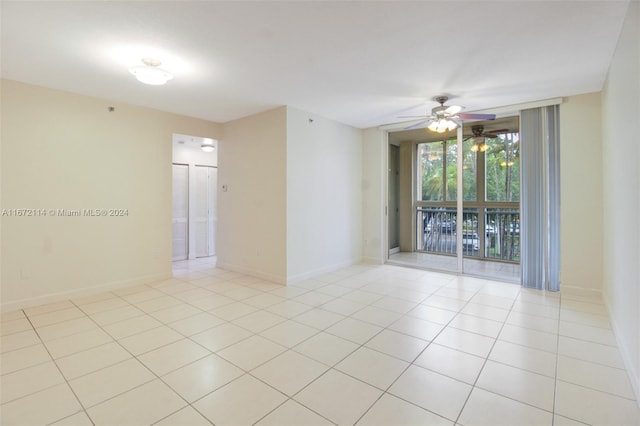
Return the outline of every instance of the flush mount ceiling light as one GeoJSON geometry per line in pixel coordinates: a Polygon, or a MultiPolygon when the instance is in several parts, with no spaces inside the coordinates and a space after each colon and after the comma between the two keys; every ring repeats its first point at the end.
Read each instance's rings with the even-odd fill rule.
{"type": "Polygon", "coordinates": [[[215,149],[215,143],[214,139],[204,138],[201,145],[201,149],[205,152],[213,152],[215,149]]]}
{"type": "Polygon", "coordinates": [[[162,64],[159,60],[151,58],[143,58],[142,62],[144,65],[131,68],[129,70],[136,78],[140,82],[151,85],[164,85],[169,80],[173,79],[173,75],[167,71],[158,67],[162,64]]]}

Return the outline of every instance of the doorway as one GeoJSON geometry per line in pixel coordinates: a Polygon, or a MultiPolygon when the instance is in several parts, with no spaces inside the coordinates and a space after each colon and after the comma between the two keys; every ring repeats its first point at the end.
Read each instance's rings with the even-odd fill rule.
{"type": "MultiPolygon", "coordinates": [[[[410,152],[409,156],[400,156],[400,170],[412,170],[411,182],[400,179],[400,193],[411,193],[410,200],[401,197],[400,216],[400,234],[402,250],[398,253],[389,252],[389,262],[404,265],[474,275],[514,282],[520,281],[519,185],[519,116],[500,118],[494,121],[465,124],[460,131],[439,134],[420,129],[388,133],[390,146],[400,144],[400,152],[410,152]],[[412,235],[411,245],[407,247],[407,231],[412,235]]],[[[389,176],[389,191],[391,196],[393,182],[389,176]]],[[[389,236],[393,225],[389,212],[389,236]]],[[[394,161],[389,152],[389,169],[394,161]]]]}
{"type": "Polygon", "coordinates": [[[217,141],[193,136],[174,134],[173,141],[173,175],[172,258],[175,261],[216,256],[217,204],[217,141]],[[207,151],[202,148],[205,140],[205,147],[207,151]]]}

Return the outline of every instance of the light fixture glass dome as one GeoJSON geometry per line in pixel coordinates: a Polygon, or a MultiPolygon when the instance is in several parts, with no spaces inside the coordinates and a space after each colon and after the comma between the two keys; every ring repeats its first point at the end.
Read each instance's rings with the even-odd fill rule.
{"type": "Polygon", "coordinates": [[[205,152],[213,152],[215,149],[215,141],[212,139],[208,138],[204,138],[201,145],[201,149],[205,152]]]}
{"type": "Polygon", "coordinates": [[[158,67],[162,64],[159,60],[148,58],[144,58],[142,61],[144,65],[133,67],[129,69],[130,73],[134,75],[139,82],[151,85],[164,85],[169,80],[173,79],[173,75],[167,71],[158,67]]]}

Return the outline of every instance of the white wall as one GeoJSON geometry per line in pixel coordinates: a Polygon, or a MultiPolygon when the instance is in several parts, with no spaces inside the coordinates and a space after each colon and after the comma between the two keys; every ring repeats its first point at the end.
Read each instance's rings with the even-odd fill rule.
{"type": "Polygon", "coordinates": [[[362,132],[358,129],[289,107],[287,111],[287,282],[293,282],[359,262],[362,256],[362,132]]]}
{"type": "Polygon", "coordinates": [[[607,230],[604,235],[604,269],[603,292],[625,364],[637,396],[640,401],[640,229],[640,123],[640,6],[638,2],[631,2],[603,92],[603,207],[607,230]]]}
{"type": "Polygon", "coordinates": [[[287,157],[286,148],[287,128],[286,124],[287,108],[282,107],[262,113],[225,123],[223,129],[223,137],[219,139],[218,166],[218,216],[217,265],[222,268],[245,273],[280,283],[285,283],[287,274],[286,261],[287,257],[286,242],[287,223],[286,190],[286,167],[287,157]],[[224,184],[227,188],[226,193],[221,189],[224,184]]]}
{"type": "Polygon", "coordinates": [[[561,287],[565,288],[569,286],[600,291],[602,286],[603,268],[603,236],[608,228],[608,222],[616,216],[616,210],[612,209],[607,212],[607,227],[603,221],[602,161],[601,100],[600,92],[566,98],[560,106],[561,210],[561,287]]]}
{"type": "Polygon", "coordinates": [[[2,310],[8,310],[171,276],[171,142],[173,133],[219,136],[221,128],[215,123],[14,82],[1,80],[1,209],[126,209],[129,215],[121,217],[17,217],[1,217],[1,287],[2,310]],[[116,107],[112,113],[107,110],[109,106],[116,107]]]}
{"type": "MultiPolygon", "coordinates": [[[[211,152],[204,152],[201,148],[202,141],[204,136],[194,136],[174,134],[172,146],[173,147],[172,158],[173,163],[187,165],[188,167],[188,216],[189,223],[188,232],[188,259],[196,259],[196,236],[197,226],[193,226],[196,222],[197,200],[196,196],[197,192],[196,166],[207,166],[217,168],[218,162],[218,142],[214,140],[213,143],[215,150],[211,152]]],[[[217,212],[214,212],[214,224],[216,221],[217,212]]]]}

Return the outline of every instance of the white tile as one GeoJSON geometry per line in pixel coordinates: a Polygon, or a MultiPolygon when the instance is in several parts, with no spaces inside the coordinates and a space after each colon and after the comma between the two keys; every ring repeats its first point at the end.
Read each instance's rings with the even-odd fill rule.
{"type": "Polygon", "coordinates": [[[440,324],[446,324],[450,322],[455,316],[456,312],[449,310],[444,309],[437,307],[421,304],[416,307],[407,313],[408,316],[415,317],[427,321],[434,322],[440,324]]]}
{"type": "Polygon", "coordinates": [[[139,309],[134,306],[128,305],[120,308],[104,311],[89,315],[95,322],[102,326],[104,326],[128,319],[143,315],[145,315],[145,313],[139,309]]]}
{"type": "Polygon", "coordinates": [[[327,370],[328,366],[292,351],[287,351],[262,365],[252,371],[252,375],[260,379],[269,385],[290,396],[295,394],[327,370]]]}
{"type": "Polygon", "coordinates": [[[553,353],[557,352],[558,337],[557,335],[524,328],[515,326],[506,323],[499,336],[499,340],[505,341],[553,353]]]}
{"type": "Polygon", "coordinates": [[[29,317],[42,314],[70,308],[74,308],[75,306],[71,301],[67,300],[63,301],[50,303],[23,309],[24,313],[29,317]]]}
{"type": "Polygon", "coordinates": [[[87,317],[83,317],[68,321],[38,328],[37,333],[44,342],[78,333],[84,331],[97,328],[97,325],[92,320],[87,317]]]}
{"type": "Polygon", "coordinates": [[[364,308],[366,305],[359,303],[340,298],[336,298],[326,303],[321,305],[320,308],[325,310],[343,315],[348,316],[352,315],[364,308]]]}
{"type": "Polygon", "coordinates": [[[575,420],[555,414],[554,416],[554,420],[553,425],[556,426],[584,426],[588,424],[580,422],[579,422],[575,420]]]}
{"type": "Polygon", "coordinates": [[[621,369],[625,368],[624,363],[617,347],[608,346],[581,340],[560,336],[558,346],[558,354],[566,356],[621,369]]]}
{"type": "Polygon", "coordinates": [[[0,388],[0,404],[15,400],[22,397],[64,382],[64,378],[60,373],[53,362],[48,362],[10,373],[1,376],[2,384],[0,388]]]}
{"type": "Polygon", "coordinates": [[[495,340],[492,338],[449,327],[446,327],[433,342],[442,345],[478,356],[484,358],[488,355],[495,340]]]}
{"type": "Polygon", "coordinates": [[[59,339],[49,340],[45,344],[51,355],[55,359],[98,346],[111,342],[113,339],[106,333],[102,330],[97,328],[81,332],[68,336],[63,337],[59,339]]]}
{"type": "Polygon", "coordinates": [[[491,360],[554,378],[556,374],[556,354],[499,340],[495,344],[489,356],[491,360]]]}
{"type": "Polygon", "coordinates": [[[295,351],[321,362],[331,367],[343,359],[348,355],[358,348],[358,345],[352,342],[324,332],[322,332],[305,341],[293,348],[295,351]]]}
{"type": "Polygon", "coordinates": [[[424,340],[429,341],[433,340],[443,329],[444,325],[438,323],[427,321],[409,316],[404,316],[388,327],[389,329],[424,340]]]}
{"type": "Polygon", "coordinates": [[[203,312],[199,309],[189,305],[184,304],[182,305],[178,305],[156,311],[150,314],[155,318],[160,321],[166,324],[172,322],[193,316],[203,312]]]}
{"type": "Polygon", "coordinates": [[[56,363],[66,378],[70,380],[81,376],[124,361],[133,357],[115,341],[107,344],[57,359],[56,363]]]}
{"type": "Polygon", "coordinates": [[[345,316],[331,312],[320,309],[315,309],[315,308],[295,317],[294,320],[301,323],[315,328],[320,330],[324,330],[334,324],[340,321],[345,318],[345,316]]]}
{"type": "Polygon", "coordinates": [[[183,339],[167,345],[146,353],[138,357],[139,360],[157,375],[163,375],[178,368],[211,354],[208,350],[188,339],[183,339]]]}
{"type": "MultiPolygon", "coordinates": [[[[361,290],[355,290],[341,297],[344,299],[365,305],[369,305],[380,300],[385,297],[379,294],[361,290]]],[[[418,303],[414,303],[413,306],[414,306],[418,303]]]]}
{"type": "Polygon", "coordinates": [[[145,290],[134,293],[120,296],[129,303],[133,304],[161,297],[166,295],[162,292],[148,287],[145,290]]]}
{"type": "Polygon", "coordinates": [[[396,396],[446,418],[455,421],[463,406],[472,388],[471,386],[431,371],[412,365],[402,375],[392,386],[388,392],[396,396]]]}
{"type": "Polygon", "coordinates": [[[464,314],[458,314],[449,324],[449,326],[489,337],[496,338],[501,330],[503,324],[504,323],[487,319],[464,314]]]}
{"type": "Polygon", "coordinates": [[[560,317],[561,321],[573,322],[581,324],[590,326],[603,328],[607,329],[611,329],[611,324],[609,320],[608,316],[583,312],[580,312],[568,310],[561,310],[560,317]]]}
{"type": "Polygon", "coordinates": [[[589,424],[598,425],[635,425],[640,424],[640,410],[636,401],[593,390],[558,380],[556,390],[556,396],[555,413],[564,416],[589,424]]]}
{"type": "Polygon", "coordinates": [[[286,350],[286,348],[260,336],[255,335],[217,352],[217,354],[237,366],[247,371],[251,370],[256,367],[275,357],[286,350]]]}
{"type": "Polygon", "coordinates": [[[299,296],[309,291],[309,290],[301,288],[289,286],[281,287],[275,289],[268,292],[272,294],[288,299],[291,299],[299,296]]]}
{"type": "Polygon", "coordinates": [[[400,426],[430,425],[437,426],[453,426],[453,422],[435,414],[414,405],[388,394],[384,394],[360,420],[357,424],[359,426],[383,426],[387,425],[400,426]]]}
{"type": "Polygon", "coordinates": [[[394,331],[385,329],[366,343],[367,347],[408,362],[414,361],[419,354],[427,347],[428,343],[427,341],[394,331]]]}
{"type": "Polygon", "coordinates": [[[213,425],[209,421],[190,406],[188,406],[176,412],[156,423],[154,423],[154,426],[208,426],[213,425]]]}
{"type": "Polygon", "coordinates": [[[81,306],[87,304],[105,300],[118,297],[118,296],[111,292],[102,292],[100,293],[92,294],[72,299],[73,303],[78,306],[81,306]]]}
{"type": "Polygon", "coordinates": [[[122,339],[163,325],[160,322],[148,315],[144,315],[142,316],[138,316],[104,326],[104,330],[116,339],[122,339]]]}
{"type": "Polygon", "coordinates": [[[386,327],[390,325],[402,317],[402,314],[396,312],[383,309],[378,307],[368,306],[353,314],[351,317],[362,321],[382,327],[386,327]]]}
{"type": "Polygon", "coordinates": [[[218,426],[233,425],[247,425],[255,423],[286,400],[286,396],[249,375],[245,375],[217,390],[194,403],[194,407],[214,424],[218,426]]]}
{"type": "Polygon", "coordinates": [[[629,380],[629,376],[625,370],[606,366],[563,356],[558,356],[557,379],[561,380],[611,394],[630,399],[635,399],[634,391],[629,380]]]}
{"type": "Polygon", "coordinates": [[[260,291],[245,287],[241,287],[233,290],[223,292],[223,295],[232,299],[237,300],[243,300],[255,296],[262,294],[260,291]]]}
{"type": "Polygon", "coordinates": [[[524,302],[522,301],[516,301],[511,309],[514,311],[529,315],[542,317],[545,318],[558,319],[560,315],[560,310],[558,306],[550,306],[524,302]]]}
{"type": "Polygon", "coordinates": [[[282,322],[285,321],[285,318],[265,311],[258,311],[232,321],[234,324],[249,330],[255,333],[258,333],[264,330],[282,322]]]}
{"type": "Polygon", "coordinates": [[[0,355],[0,374],[4,375],[13,372],[36,365],[52,361],[50,356],[45,347],[42,344],[39,344],[15,350],[9,352],[5,352],[0,355]]]}
{"type": "Polygon", "coordinates": [[[30,322],[25,318],[20,318],[16,319],[3,321],[0,324],[0,335],[4,336],[9,334],[21,332],[33,329],[30,322]]]}
{"type": "Polygon", "coordinates": [[[553,378],[548,377],[491,361],[487,361],[477,382],[476,386],[484,389],[519,401],[547,411],[553,411],[553,399],[555,382],[553,378]]]}
{"type": "Polygon", "coordinates": [[[191,339],[202,345],[211,351],[214,352],[234,344],[253,335],[249,331],[235,325],[229,323],[225,323],[216,327],[212,328],[200,333],[191,336],[191,339]]]}
{"type": "Polygon", "coordinates": [[[405,314],[417,306],[418,302],[409,301],[398,298],[392,297],[387,296],[380,299],[371,305],[377,307],[384,309],[403,314],[405,314]]]}
{"type": "Polygon", "coordinates": [[[121,425],[125,424],[136,425],[151,424],[186,406],[186,402],[167,386],[158,379],[119,395],[87,410],[90,417],[96,425],[121,425]]]}
{"type": "Polygon", "coordinates": [[[524,328],[526,328],[548,333],[558,334],[559,320],[557,319],[528,315],[521,312],[512,311],[507,318],[506,323],[524,328]]]}
{"type": "Polygon", "coordinates": [[[309,291],[293,299],[298,302],[306,304],[313,307],[318,307],[334,299],[334,296],[329,295],[315,291],[309,291]]]}
{"type": "Polygon", "coordinates": [[[483,358],[433,343],[414,361],[416,365],[423,367],[441,374],[461,381],[472,385],[474,384],[484,364],[484,358],[483,358]]]}
{"type": "Polygon", "coordinates": [[[163,296],[147,300],[133,304],[146,313],[151,313],[159,310],[182,304],[183,302],[173,297],[169,296],[163,296]]]}
{"type": "Polygon", "coordinates": [[[582,340],[586,340],[592,342],[612,346],[617,346],[617,342],[614,334],[612,330],[575,323],[560,321],[560,328],[559,333],[560,335],[582,340]]]}
{"type": "Polygon", "coordinates": [[[27,396],[2,405],[0,412],[0,423],[4,425],[25,425],[50,424],[80,411],[82,408],[69,388],[66,384],[61,384],[40,391],[27,396]]]}
{"type": "Polygon", "coordinates": [[[210,355],[174,371],[166,375],[162,378],[167,384],[190,403],[221,387],[244,374],[242,370],[216,355],[210,355]]]}
{"type": "Polygon", "coordinates": [[[38,328],[67,321],[78,318],[85,317],[85,314],[81,310],[74,306],[74,307],[58,310],[41,314],[29,316],[29,320],[30,320],[34,327],[38,328]]]}
{"type": "Polygon", "coordinates": [[[179,333],[170,328],[165,326],[161,326],[135,335],[124,338],[119,340],[119,343],[134,355],[139,355],[152,350],[184,338],[179,333]]]}
{"type": "Polygon", "coordinates": [[[551,426],[553,418],[551,413],[487,391],[478,388],[474,388],[459,418],[458,423],[465,426],[512,426],[516,425],[521,426],[551,426]]]}
{"type": "Polygon", "coordinates": [[[514,302],[514,300],[510,298],[488,295],[489,294],[477,293],[471,300],[472,303],[488,306],[505,310],[510,310],[514,302]]]}
{"type": "Polygon", "coordinates": [[[14,311],[4,312],[0,313],[0,323],[14,320],[25,319],[26,317],[23,311],[24,310],[16,310],[14,311]]]}
{"type": "Polygon", "coordinates": [[[40,339],[37,335],[34,330],[27,330],[25,331],[19,332],[5,335],[0,338],[0,353],[11,351],[34,345],[41,343],[40,339]]]}
{"type": "Polygon", "coordinates": [[[308,305],[298,302],[291,300],[286,300],[282,302],[271,306],[266,309],[267,311],[283,317],[291,319],[313,308],[308,305]]]}
{"type": "Polygon", "coordinates": [[[299,426],[303,425],[308,426],[330,426],[334,424],[315,413],[292,400],[288,400],[266,416],[255,425],[260,426],[299,426]]]}
{"type": "Polygon", "coordinates": [[[262,332],[260,335],[284,346],[290,348],[320,332],[313,327],[307,326],[298,322],[289,320],[276,325],[262,332]]]}
{"type": "Polygon", "coordinates": [[[285,301],[287,299],[268,293],[263,293],[243,300],[243,303],[262,309],[264,309],[277,304],[285,301]]]}
{"type": "Polygon", "coordinates": [[[382,330],[381,327],[350,318],[346,318],[341,321],[326,329],[326,332],[362,345],[382,330]]]}
{"type": "Polygon", "coordinates": [[[186,336],[191,336],[209,329],[224,323],[225,321],[209,313],[202,312],[202,313],[167,324],[170,327],[186,336]]]}
{"type": "Polygon", "coordinates": [[[361,347],[339,363],[334,368],[342,372],[383,390],[387,389],[401,374],[408,367],[409,363],[365,347],[361,347]]]}
{"type": "Polygon", "coordinates": [[[434,294],[421,303],[424,305],[431,306],[452,311],[457,312],[461,310],[466,304],[466,301],[447,297],[444,297],[434,294]]]}
{"type": "Polygon", "coordinates": [[[227,321],[231,321],[247,315],[258,311],[258,308],[245,304],[241,302],[234,302],[221,307],[216,308],[211,310],[210,312],[217,317],[218,317],[227,321]]]}
{"type": "Polygon", "coordinates": [[[462,313],[483,318],[501,322],[504,322],[509,314],[509,310],[474,303],[470,302],[461,310],[461,314],[462,313]]]}
{"type": "Polygon", "coordinates": [[[304,389],[294,397],[295,400],[333,422],[341,425],[354,424],[372,405],[381,395],[382,391],[337,371],[330,370],[304,389]]]}
{"type": "Polygon", "coordinates": [[[54,423],[52,423],[52,426],[93,426],[93,424],[85,412],[81,410],[81,412],[76,413],[57,421],[54,423]]]}
{"type": "Polygon", "coordinates": [[[154,379],[154,375],[138,361],[134,359],[130,359],[105,368],[78,378],[74,379],[69,382],[75,393],[85,407],[90,407],[128,390],[150,381],[154,379]]]}
{"type": "Polygon", "coordinates": [[[98,301],[81,305],[81,310],[88,315],[91,315],[116,309],[120,309],[126,307],[131,306],[128,302],[118,297],[114,298],[109,298],[105,300],[98,301]]]}

